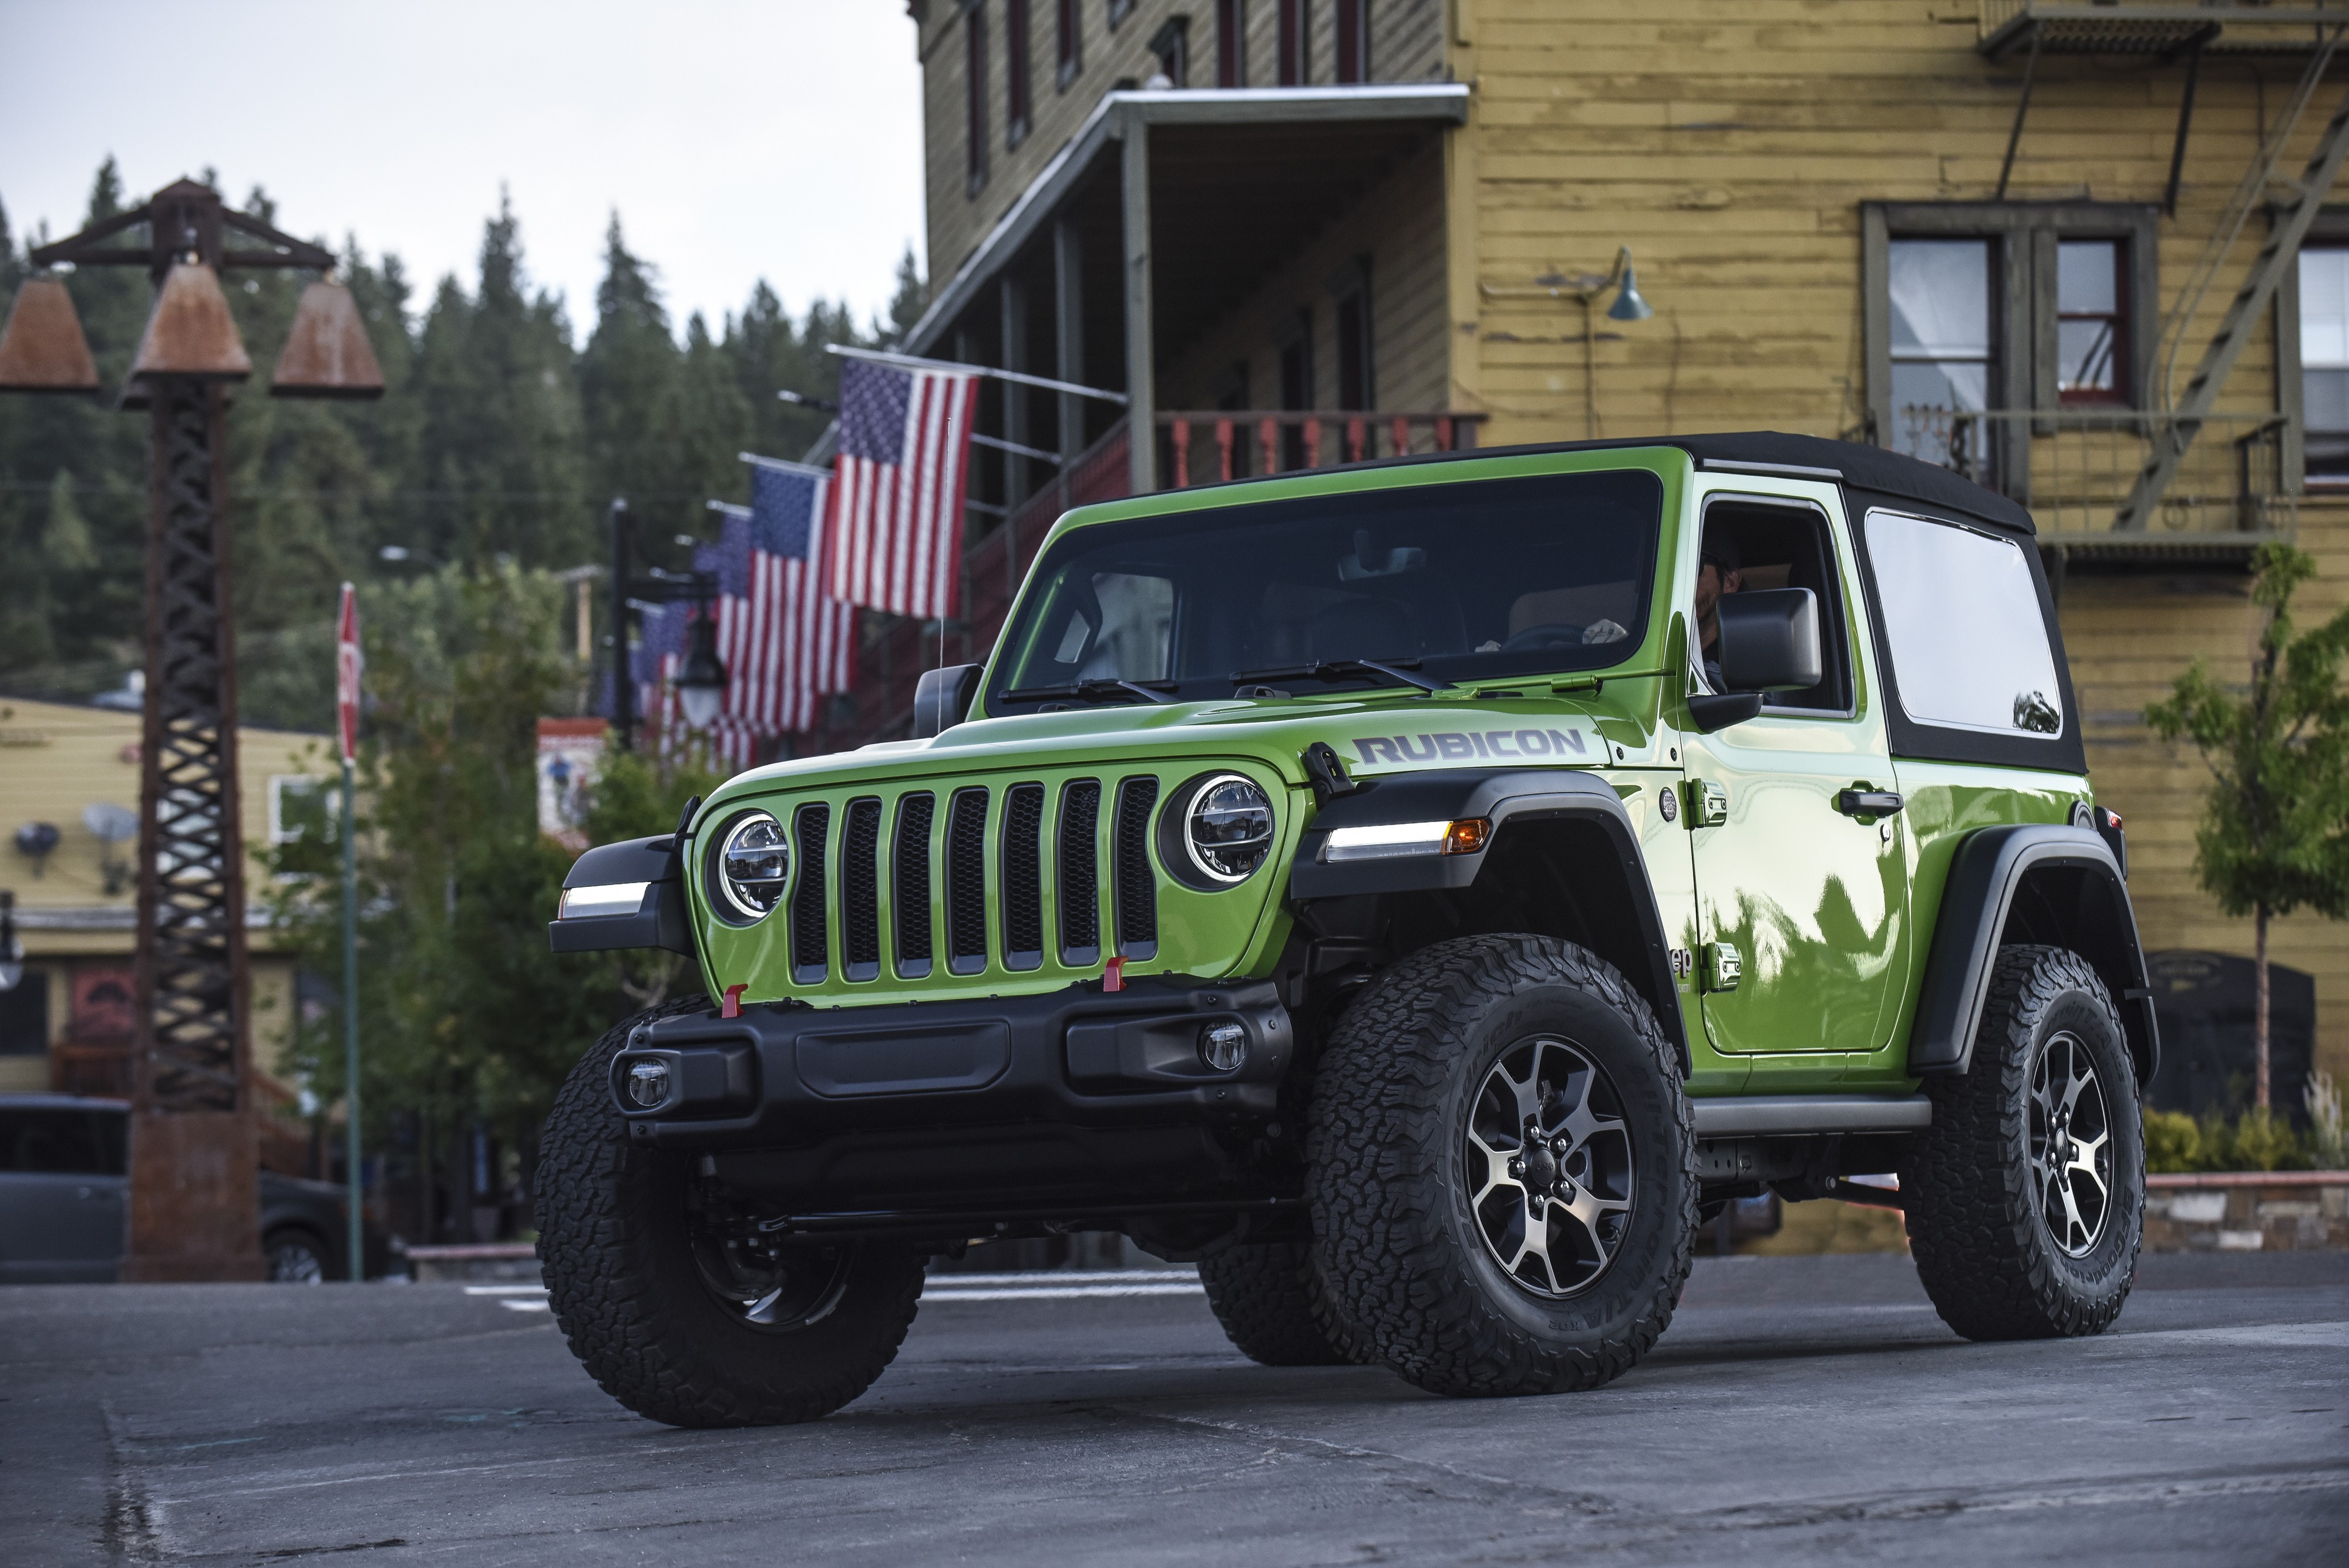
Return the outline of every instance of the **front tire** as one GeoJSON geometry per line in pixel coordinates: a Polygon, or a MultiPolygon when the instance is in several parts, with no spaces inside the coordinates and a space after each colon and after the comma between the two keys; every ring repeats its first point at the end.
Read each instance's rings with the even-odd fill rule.
{"type": "Polygon", "coordinates": [[[2118,1316],[2129,1291],[2143,1232],[2144,1153],[2136,1075],[2116,1010],[2100,979],[2079,955],[2049,946],[2010,946],[1998,952],[1990,994],[1966,1075],[1930,1080],[1933,1125],[1917,1137],[1900,1178],[1908,1232],[1921,1281],[1945,1324],[1970,1340],[2008,1340],[2099,1334],[2118,1316]]]}
{"type": "Polygon", "coordinates": [[[1319,1067],[1309,1121],[1308,1185],[1320,1272],[1340,1314],[1379,1359],[1415,1386],[1452,1396],[1526,1395],[1599,1387],[1635,1366],[1666,1327],[1689,1270],[1697,1200],[1692,1112],[1656,1016],[1614,968],[1574,943],[1508,934],[1448,940],[1413,954],[1387,971],[1344,1015],[1319,1067]]]}
{"type": "Polygon", "coordinates": [[[613,1029],[571,1072],[544,1127],[538,1186],[539,1250],[553,1313],[583,1365],[604,1390],[640,1415],[675,1426],[698,1428],[785,1424],[817,1419],[859,1397],[892,1361],[915,1314],[925,1272],[920,1253],[870,1242],[771,1244],[755,1238],[697,1231],[692,1220],[685,1156],[633,1145],[610,1094],[610,1063],[635,1028],[662,1016],[707,1010],[707,999],[693,996],[646,1012],[613,1029]]]}

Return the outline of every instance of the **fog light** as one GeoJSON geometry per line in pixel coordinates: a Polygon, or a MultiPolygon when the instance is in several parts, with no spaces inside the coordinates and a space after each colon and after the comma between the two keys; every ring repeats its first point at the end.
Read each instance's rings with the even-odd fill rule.
{"type": "Polygon", "coordinates": [[[629,1097],[640,1107],[649,1109],[662,1105],[669,1097],[670,1070],[665,1063],[643,1062],[633,1065],[628,1077],[629,1097]]]}
{"type": "Polygon", "coordinates": [[[1239,1067],[1247,1057],[1247,1036],[1245,1029],[1236,1022],[1210,1025],[1202,1032],[1199,1047],[1202,1059],[1209,1068],[1218,1072],[1230,1072],[1239,1067]]]}

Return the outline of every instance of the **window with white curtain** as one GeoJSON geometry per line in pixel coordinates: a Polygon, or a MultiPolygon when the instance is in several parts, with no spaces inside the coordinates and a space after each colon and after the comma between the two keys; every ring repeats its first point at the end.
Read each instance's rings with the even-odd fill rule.
{"type": "Polygon", "coordinates": [[[1982,421],[1965,418],[1989,409],[1995,358],[1992,304],[1992,241],[1985,239],[1895,239],[1889,243],[1888,259],[1893,431],[1890,443],[1895,450],[1963,472],[1979,472],[1985,444],[1982,421]]]}
{"type": "Polygon", "coordinates": [[[2349,484],[2349,248],[2303,249],[2298,262],[2300,337],[2307,479],[2314,484],[2349,484]]]}

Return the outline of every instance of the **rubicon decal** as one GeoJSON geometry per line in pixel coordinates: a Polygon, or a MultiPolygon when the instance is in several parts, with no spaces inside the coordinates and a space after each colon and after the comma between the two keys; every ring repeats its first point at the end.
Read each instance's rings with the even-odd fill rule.
{"type": "Polygon", "coordinates": [[[1361,737],[1352,740],[1360,761],[1366,764],[1422,763],[1438,760],[1490,759],[1503,760],[1581,758],[1590,755],[1589,743],[1580,730],[1527,729],[1361,737]]]}

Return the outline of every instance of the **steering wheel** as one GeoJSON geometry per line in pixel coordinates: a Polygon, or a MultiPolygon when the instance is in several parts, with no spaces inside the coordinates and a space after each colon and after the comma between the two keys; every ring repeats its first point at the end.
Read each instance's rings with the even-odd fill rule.
{"type": "Polygon", "coordinates": [[[1582,647],[1584,642],[1584,628],[1566,623],[1547,623],[1530,627],[1506,639],[1501,646],[1501,651],[1521,651],[1549,650],[1582,647]]]}

